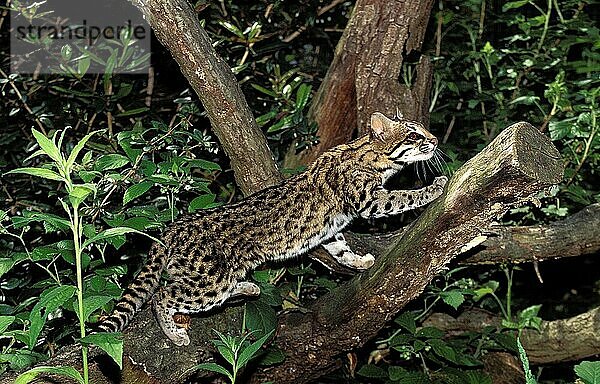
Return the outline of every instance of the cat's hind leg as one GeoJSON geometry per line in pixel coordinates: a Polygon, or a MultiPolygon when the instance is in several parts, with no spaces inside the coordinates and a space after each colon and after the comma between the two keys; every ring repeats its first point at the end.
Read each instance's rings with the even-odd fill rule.
{"type": "Polygon", "coordinates": [[[155,315],[161,328],[166,336],[177,346],[186,346],[190,344],[190,340],[185,328],[178,326],[172,317],[179,312],[174,301],[173,295],[170,294],[168,287],[161,287],[154,296],[152,302],[155,315]]]}
{"type": "Polygon", "coordinates": [[[339,263],[350,268],[362,270],[370,268],[374,263],[375,259],[369,252],[365,255],[359,255],[353,252],[347,243],[342,233],[335,234],[334,240],[321,244],[339,263]]]}

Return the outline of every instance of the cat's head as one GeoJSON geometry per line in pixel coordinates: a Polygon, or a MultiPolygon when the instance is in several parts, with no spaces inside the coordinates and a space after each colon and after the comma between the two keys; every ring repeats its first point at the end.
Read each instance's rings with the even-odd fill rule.
{"type": "Polygon", "coordinates": [[[438,142],[437,138],[427,131],[423,125],[416,121],[400,119],[396,120],[389,119],[381,113],[376,112],[371,115],[371,128],[370,135],[371,141],[376,149],[384,153],[389,159],[398,164],[407,163],[412,163],[417,161],[426,160],[432,157],[437,146],[438,142]]]}

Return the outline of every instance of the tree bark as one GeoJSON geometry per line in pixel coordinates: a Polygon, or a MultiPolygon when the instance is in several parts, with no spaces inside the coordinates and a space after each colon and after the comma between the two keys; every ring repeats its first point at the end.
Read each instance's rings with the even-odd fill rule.
{"type": "MultiPolygon", "coordinates": [[[[600,251],[600,202],[588,206],[576,213],[562,220],[542,225],[511,227],[493,226],[478,239],[481,243],[468,249],[456,259],[458,263],[467,265],[484,264],[518,263],[542,261],[568,257],[573,257],[593,254],[600,251]]],[[[404,229],[392,233],[373,235],[368,235],[347,233],[346,238],[353,248],[363,252],[371,252],[380,253],[401,237],[404,229]]],[[[331,263],[328,256],[320,253],[320,258],[325,263],[331,263]]]]}
{"type": "Polygon", "coordinates": [[[185,0],[162,1],[158,0],[130,0],[144,15],[159,40],[171,53],[179,65],[183,74],[199,97],[209,117],[213,129],[230,161],[238,185],[246,195],[279,182],[281,178],[264,135],[257,125],[236,79],[228,66],[216,53],[207,34],[200,25],[198,18],[189,3],[185,0]]]}
{"type": "Polygon", "coordinates": [[[584,255],[596,253],[600,250],[600,204],[596,203],[586,207],[577,213],[563,220],[544,225],[516,227],[500,227],[492,229],[486,236],[487,240],[472,250],[460,263],[469,264],[494,264],[506,262],[515,263],[529,262],[584,255]]]}
{"type": "Polygon", "coordinates": [[[558,152],[547,137],[527,123],[517,123],[506,129],[479,154],[460,168],[449,182],[444,195],[434,202],[388,250],[378,257],[374,266],[328,294],[318,299],[307,314],[292,313],[281,318],[276,341],[286,354],[286,361],[281,365],[255,375],[254,382],[268,381],[291,383],[304,383],[335,368],[340,354],[361,346],[372,337],[405,305],[420,294],[432,278],[436,276],[450,260],[483,235],[496,218],[512,206],[523,203],[534,194],[562,180],[563,165],[558,152]]]}
{"type": "MultiPolygon", "coordinates": [[[[524,329],[520,338],[531,364],[551,364],[579,360],[600,354],[600,308],[595,308],[571,318],[549,321],[542,321],[539,331],[531,329],[524,329]]],[[[478,309],[474,309],[465,312],[456,318],[443,313],[434,313],[424,321],[423,326],[433,326],[445,331],[450,335],[472,331],[477,332],[488,326],[493,326],[501,328],[501,320],[497,315],[478,309]]]]}
{"type": "Polygon", "coordinates": [[[398,82],[404,55],[420,49],[429,19],[432,0],[421,1],[415,0],[400,1],[372,0],[358,0],[346,28],[336,48],[333,61],[315,96],[308,114],[310,119],[318,124],[319,144],[303,152],[296,158],[291,152],[286,160],[286,164],[310,163],[326,150],[334,146],[349,141],[358,126],[359,133],[364,133],[368,126],[370,116],[375,110],[392,116],[399,110],[406,117],[428,124],[429,91],[431,84],[431,66],[428,58],[422,57],[417,66],[416,74],[412,87],[398,82]]]}

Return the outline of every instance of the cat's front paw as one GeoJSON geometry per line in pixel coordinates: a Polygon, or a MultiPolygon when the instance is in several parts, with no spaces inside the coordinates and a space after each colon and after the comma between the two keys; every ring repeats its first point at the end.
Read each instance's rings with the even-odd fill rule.
{"type": "Polygon", "coordinates": [[[364,270],[368,269],[373,266],[375,260],[374,256],[369,253],[365,255],[358,255],[352,252],[345,252],[343,256],[335,258],[341,264],[354,269],[360,270],[364,270]]]}

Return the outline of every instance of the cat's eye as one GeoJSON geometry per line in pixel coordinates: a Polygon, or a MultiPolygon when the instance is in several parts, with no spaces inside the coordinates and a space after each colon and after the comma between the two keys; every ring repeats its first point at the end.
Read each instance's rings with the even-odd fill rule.
{"type": "Polygon", "coordinates": [[[408,136],[408,139],[414,141],[416,141],[420,139],[420,135],[419,134],[415,132],[411,132],[408,136]]]}

